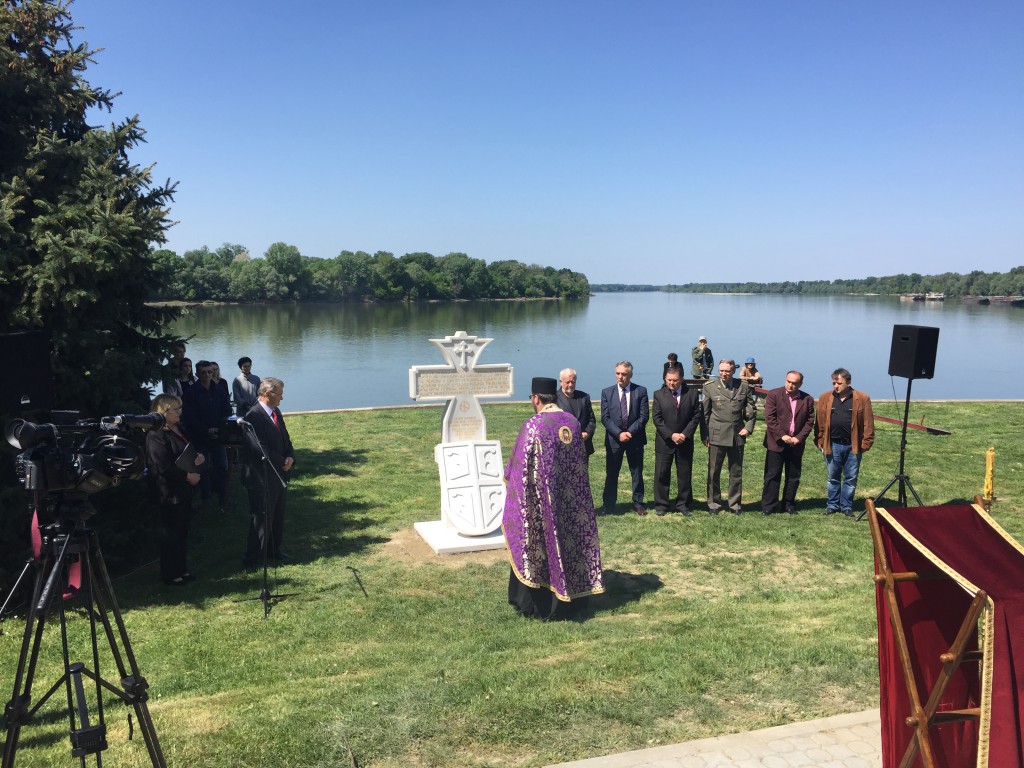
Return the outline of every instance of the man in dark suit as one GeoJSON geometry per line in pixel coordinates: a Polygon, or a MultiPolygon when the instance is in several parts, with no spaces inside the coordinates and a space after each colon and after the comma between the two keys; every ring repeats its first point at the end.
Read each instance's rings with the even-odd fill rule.
{"type": "Polygon", "coordinates": [[[249,494],[251,522],[243,565],[248,568],[257,567],[264,562],[264,555],[269,561],[278,562],[288,558],[281,548],[283,532],[286,482],[294,461],[293,447],[279,407],[283,397],[283,381],[273,377],[265,377],[258,387],[258,401],[246,414],[245,419],[250,426],[246,429],[245,460],[242,472],[242,481],[249,494]]]}
{"type": "Polygon", "coordinates": [[[674,509],[686,516],[691,516],[693,439],[700,420],[699,391],[682,383],[683,369],[678,363],[671,363],[665,372],[665,386],[653,394],[652,416],[656,431],[654,493],[656,515],[661,516],[674,509]],[[669,501],[670,476],[673,462],[676,468],[677,484],[677,494],[674,502],[669,501]]]}
{"type": "Polygon", "coordinates": [[[627,460],[631,475],[633,509],[639,516],[647,515],[644,504],[643,461],[644,446],[647,442],[646,427],[649,417],[649,405],[647,389],[631,382],[633,367],[629,361],[620,361],[615,368],[616,384],[603,390],[601,401],[601,419],[605,428],[606,474],[603,495],[604,512],[609,515],[614,511],[618,489],[618,480],[624,455],[627,460]]]}
{"type": "Polygon", "coordinates": [[[586,392],[576,389],[577,375],[574,369],[566,368],[560,372],[560,381],[561,385],[556,395],[556,405],[564,411],[573,415],[580,423],[587,462],[589,463],[589,456],[595,452],[593,444],[593,435],[596,429],[596,419],[590,396],[586,392]]]}
{"type": "Polygon", "coordinates": [[[785,483],[782,495],[783,512],[796,514],[796,496],[801,476],[802,458],[806,442],[814,422],[814,402],[812,397],[800,389],[803,382],[802,372],[792,370],[787,373],[784,386],[770,390],[765,400],[764,415],[766,432],[764,440],[766,451],[762,503],[762,514],[769,515],[778,512],[780,482],[785,469],[785,483]]]}
{"type": "Polygon", "coordinates": [[[228,465],[226,447],[218,442],[219,427],[231,414],[230,402],[226,390],[213,384],[214,364],[205,360],[198,362],[197,371],[198,377],[196,383],[186,389],[182,397],[182,416],[186,433],[193,446],[203,454],[212,469],[201,476],[200,489],[204,503],[216,494],[221,510],[225,508],[228,465]]]}

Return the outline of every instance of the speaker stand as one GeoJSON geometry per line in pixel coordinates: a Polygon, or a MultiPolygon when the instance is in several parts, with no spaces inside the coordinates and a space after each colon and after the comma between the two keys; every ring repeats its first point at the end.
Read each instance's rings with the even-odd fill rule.
{"type": "MultiPolygon", "coordinates": [[[[907,506],[908,500],[906,490],[909,489],[918,506],[923,506],[921,499],[914,488],[910,478],[905,471],[905,461],[911,387],[913,379],[907,379],[907,390],[901,437],[899,466],[898,471],[878,495],[873,499],[873,503],[877,506],[888,490],[898,482],[898,506],[903,507],[907,506]]],[[[866,510],[858,516],[857,521],[861,520],[866,515],[866,510]]]]}

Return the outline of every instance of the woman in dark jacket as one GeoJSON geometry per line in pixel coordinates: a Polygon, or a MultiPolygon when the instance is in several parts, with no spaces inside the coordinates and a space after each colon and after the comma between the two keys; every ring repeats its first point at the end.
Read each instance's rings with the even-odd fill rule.
{"type": "MultiPolygon", "coordinates": [[[[176,461],[185,449],[189,441],[179,428],[182,404],[181,398],[168,394],[160,394],[153,401],[152,412],[161,414],[166,418],[163,429],[148,431],[146,439],[147,479],[152,497],[159,504],[161,527],[160,569],[162,580],[169,585],[181,585],[193,579],[186,566],[187,538],[193,491],[200,478],[199,472],[187,472],[176,465],[176,461]]],[[[194,461],[197,467],[203,463],[204,457],[199,453],[194,461]]]]}

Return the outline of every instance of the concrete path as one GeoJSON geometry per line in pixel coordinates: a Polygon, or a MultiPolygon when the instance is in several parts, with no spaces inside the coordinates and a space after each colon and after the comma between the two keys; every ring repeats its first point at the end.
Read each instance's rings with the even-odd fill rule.
{"type": "Polygon", "coordinates": [[[823,768],[881,768],[880,723],[879,709],[866,711],[677,744],[558,764],[558,768],[788,768],[792,767],[823,768]]]}

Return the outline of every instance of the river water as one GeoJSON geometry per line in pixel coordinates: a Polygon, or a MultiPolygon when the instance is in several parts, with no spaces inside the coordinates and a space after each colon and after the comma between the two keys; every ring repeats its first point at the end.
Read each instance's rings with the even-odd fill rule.
{"type": "Polygon", "coordinates": [[[276,376],[286,382],[284,410],[289,411],[409,404],[409,366],[444,363],[441,353],[428,341],[461,331],[494,339],[480,356],[479,363],[510,363],[514,368],[514,399],[526,399],[532,376],[556,376],[564,366],[577,369],[580,387],[598,400],[601,389],[614,383],[614,365],[625,358],[634,364],[634,381],[651,389],[659,386],[666,353],[677,352],[689,375],[689,354],[699,335],[707,335],[715,359],[755,357],[768,387],[781,385],[789,368],[805,372],[805,389],[815,396],[830,387],[830,372],[840,366],[851,370],[854,386],[877,399],[904,400],[908,380],[887,375],[893,324],[929,325],[940,329],[934,379],[913,380],[912,399],[979,399],[1020,397],[1018,354],[1024,329],[1024,309],[1004,306],[971,306],[954,302],[902,302],[896,297],[723,295],[709,294],[621,293],[598,294],[581,301],[511,301],[403,304],[225,305],[193,307],[174,327],[175,333],[194,337],[187,348],[191,360],[215,359],[229,380],[237,374],[236,360],[244,354],[253,358],[255,374],[276,376]]]}

